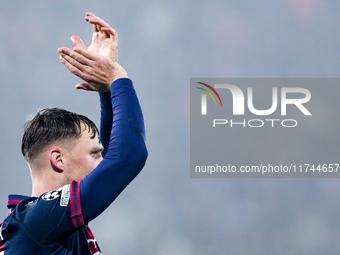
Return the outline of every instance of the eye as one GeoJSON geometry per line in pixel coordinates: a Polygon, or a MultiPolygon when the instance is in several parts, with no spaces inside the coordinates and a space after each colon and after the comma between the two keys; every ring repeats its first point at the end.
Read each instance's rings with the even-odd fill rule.
{"type": "Polygon", "coordinates": [[[101,157],[102,155],[102,149],[98,150],[96,150],[91,152],[91,156],[95,159],[97,159],[101,157]]]}
{"type": "Polygon", "coordinates": [[[101,152],[94,152],[96,153],[91,153],[92,157],[96,159],[100,158],[101,156],[101,152]]]}

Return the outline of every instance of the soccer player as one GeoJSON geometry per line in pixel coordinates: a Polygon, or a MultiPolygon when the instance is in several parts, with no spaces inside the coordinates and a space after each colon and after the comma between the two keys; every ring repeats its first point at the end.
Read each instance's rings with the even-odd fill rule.
{"type": "Polygon", "coordinates": [[[22,146],[22,152],[30,167],[32,179],[32,197],[10,195],[8,203],[10,214],[0,225],[0,255],[21,255],[32,254],[39,255],[78,254],[102,254],[88,224],[108,207],[128,184],[134,179],[144,166],[147,156],[147,152],[144,139],[144,126],[142,112],[133,86],[125,71],[117,62],[117,33],[105,21],[88,12],[85,20],[93,25],[93,42],[87,49],[76,35],[71,38],[76,47],[72,50],[66,47],[59,48],[61,62],[74,74],[83,79],[83,83],[78,84],[76,88],[99,92],[101,107],[100,136],[96,125],[85,116],[57,108],[43,109],[31,120],[26,123],[22,146]]]}

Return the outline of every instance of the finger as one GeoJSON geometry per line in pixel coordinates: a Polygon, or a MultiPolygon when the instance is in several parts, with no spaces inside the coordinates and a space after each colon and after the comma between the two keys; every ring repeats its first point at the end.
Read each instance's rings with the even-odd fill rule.
{"type": "Polygon", "coordinates": [[[84,75],[81,70],[80,70],[69,62],[64,58],[61,55],[60,58],[61,62],[65,65],[70,72],[83,79],[84,77],[84,75]]]}
{"type": "Polygon", "coordinates": [[[87,90],[86,86],[82,83],[80,83],[75,86],[76,89],[80,89],[87,90]]]}
{"type": "Polygon", "coordinates": [[[100,28],[103,27],[110,27],[110,25],[103,20],[97,17],[90,17],[88,20],[89,23],[92,24],[99,26],[100,28]]]}
{"type": "Polygon", "coordinates": [[[80,52],[87,52],[87,50],[86,49],[82,49],[76,48],[73,50],[70,49],[66,47],[62,47],[58,49],[60,55],[67,56],[68,56],[67,59],[68,60],[73,63],[75,61],[82,64],[87,65],[91,65],[91,61],[92,61],[95,59],[93,55],[91,55],[87,54],[86,56],[80,52]],[[90,56],[90,58],[85,57],[87,56],[90,56]],[[72,58],[73,60],[69,59],[72,58]]]}
{"type": "Polygon", "coordinates": [[[92,17],[96,17],[96,15],[94,15],[94,14],[90,12],[86,12],[86,17],[85,18],[86,20],[92,17]]]}
{"type": "Polygon", "coordinates": [[[71,36],[71,40],[75,46],[76,47],[84,49],[86,49],[86,47],[80,38],[76,36],[71,36]]]}
{"type": "MultiPolygon", "coordinates": [[[[99,32],[100,31],[99,26],[98,27],[95,23],[93,26],[93,32],[99,32]]],[[[89,20],[87,19],[86,19],[87,21],[89,20]]]]}
{"type": "Polygon", "coordinates": [[[78,62],[72,58],[70,56],[61,54],[60,57],[61,62],[68,67],[74,66],[73,67],[72,69],[76,69],[80,71],[81,72],[83,72],[85,69],[86,65],[84,65],[78,62]]]}
{"type": "Polygon", "coordinates": [[[86,16],[96,16],[94,14],[90,12],[86,12],[86,16]]]}
{"type": "MultiPolygon", "coordinates": [[[[95,61],[99,58],[96,55],[88,51],[87,49],[76,48],[75,47],[74,52],[77,54],[84,57],[86,59],[90,61],[95,61]]],[[[90,64],[92,63],[88,62],[86,63],[90,64]]]]}
{"type": "Polygon", "coordinates": [[[88,83],[80,83],[75,86],[76,89],[80,89],[88,91],[96,91],[97,89],[95,87],[88,83]]]}
{"type": "Polygon", "coordinates": [[[106,33],[108,33],[113,36],[117,36],[117,34],[116,30],[112,29],[114,28],[108,27],[102,27],[101,30],[106,33]]]}
{"type": "Polygon", "coordinates": [[[59,53],[61,54],[59,55],[72,65],[76,66],[77,68],[82,70],[86,66],[90,66],[92,61],[81,55],[77,53],[72,51],[70,54],[59,53]]]}
{"type": "Polygon", "coordinates": [[[92,19],[101,20],[103,21],[104,20],[100,18],[94,14],[89,12],[87,12],[86,15],[85,19],[88,20],[92,19]]]}
{"type": "Polygon", "coordinates": [[[94,14],[88,12],[87,14],[86,12],[86,15],[85,20],[91,24],[93,24],[93,32],[101,32],[101,29],[100,25],[99,25],[95,22],[90,22],[90,20],[95,19],[95,20],[98,19],[94,14]]]}
{"type": "Polygon", "coordinates": [[[104,20],[100,18],[95,16],[92,16],[87,19],[89,19],[89,23],[93,24],[97,24],[103,26],[109,26],[109,24],[104,21],[104,20]]]}
{"type": "Polygon", "coordinates": [[[116,35],[117,34],[115,30],[112,28],[111,28],[109,24],[104,21],[104,20],[100,18],[95,16],[95,15],[91,13],[87,13],[87,15],[86,20],[91,24],[93,24],[93,32],[103,32],[105,29],[105,32],[107,32],[112,35],[116,35]]]}
{"type": "Polygon", "coordinates": [[[88,12],[87,11],[85,18],[86,21],[89,21],[90,18],[94,16],[92,13],[88,12]]]}
{"type": "Polygon", "coordinates": [[[95,24],[93,26],[93,32],[100,32],[100,26],[99,26],[95,24]]]}

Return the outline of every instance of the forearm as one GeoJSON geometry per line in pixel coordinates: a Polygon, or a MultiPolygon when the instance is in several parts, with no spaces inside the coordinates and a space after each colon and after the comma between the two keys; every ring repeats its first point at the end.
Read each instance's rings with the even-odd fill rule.
{"type": "MultiPolygon", "coordinates": [[[[144,166],[147,155],[144,138],[144,123],[141,109],[135,92],[133,88],[132,83],[129,79],[119,79],[111,86],[111,95],[113,119],[110,141],[107,152],[103,160],[93,172],[82,181],[81,186],[81,201],[85,223],[93,219],[109,206],[120,193],[137,175],[144,166]]],[[[107,103],[107,98],[103,100],[107,103]]]]}

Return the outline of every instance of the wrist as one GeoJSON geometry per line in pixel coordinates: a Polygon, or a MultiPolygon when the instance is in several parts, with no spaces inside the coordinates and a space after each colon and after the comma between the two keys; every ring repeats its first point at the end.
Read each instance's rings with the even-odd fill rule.
{"type": "Polygon", "coordinates": [[[119,69],[118,67],[117,70],[115,70],[112,81],[110,85],[110,88],[111,86],[115,81],[119,79],[128,78],[128,76],[125,70],[119,65],[119,69]]]}
{"type": "Polygon", "coordinates": [[[132,84],[132,80],[129,78],[120,78],[116,80],[112,83],[112,85],[110,89],[111,97],[113,96],[111,95],[117,95],[117,93],[121,93],[123,91],[121,90],[126,90],[129,86],[133,86],[132,84]]]}

